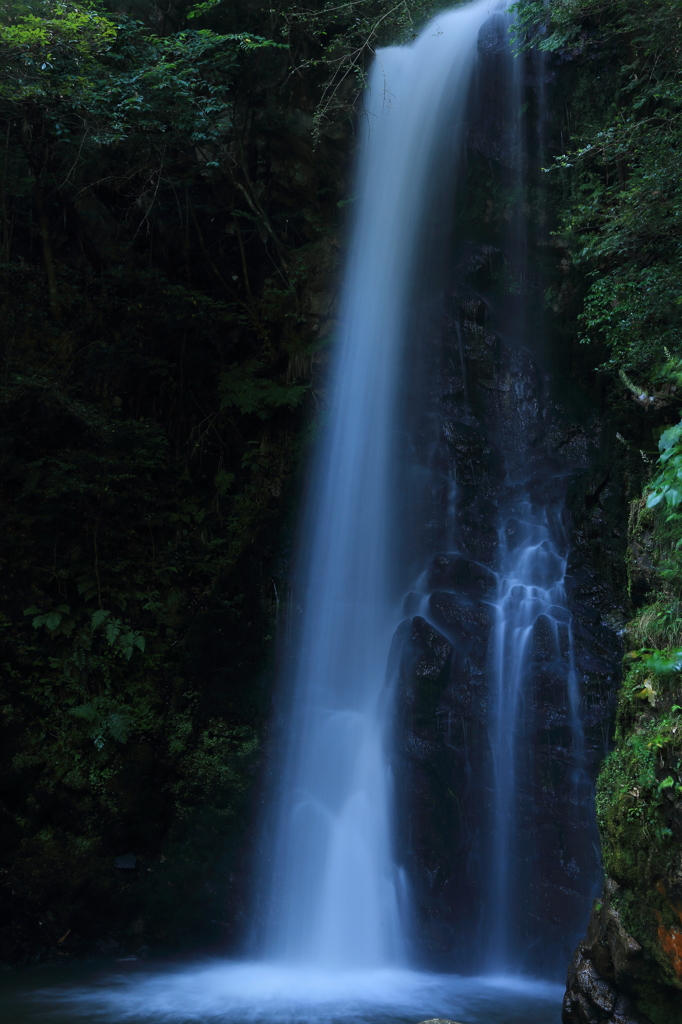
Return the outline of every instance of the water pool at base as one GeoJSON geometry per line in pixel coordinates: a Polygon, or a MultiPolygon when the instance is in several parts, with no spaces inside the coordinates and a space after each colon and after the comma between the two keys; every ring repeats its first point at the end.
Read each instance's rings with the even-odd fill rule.
{"type": "Polygon", "coordinates": [[[296,970],[272,964],[211,961],[181,967],[118,962],[115,970],[81,966],[33,968],[5,975],[0,982],[0,1019],[3,1024],[221,1024],[317,1024],[413,1024],[433,1018],[444,1018],[464,1024],[559,1024],[563,986],[516,976],[459,977],[395,969],[343,972],[296,970]]]}

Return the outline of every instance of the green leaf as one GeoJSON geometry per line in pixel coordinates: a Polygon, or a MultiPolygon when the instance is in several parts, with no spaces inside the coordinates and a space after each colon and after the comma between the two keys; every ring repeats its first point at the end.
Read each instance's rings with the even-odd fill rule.
{"type": "Polygon", "coordinates": [[[121,632],[121,619],[113,619],[106,622],[104,633],[110,645],[115,643],[121,632]]]}
{"type": "Polygon", "coordinates": [[[203,0],[203,2],[197,4],[190,9],[187,14],[187,19],[194,19],[203,15],[221,4],[224,0],[203,0]]]}
{"type": "Polygon", "coordinates": [[[132,630],[121,634],[119,641],[119,647],[127,660],[130,660],[135,649],[139,649],[143,653],[145,649],[145,639],[141,632],[132,630]]]}
{"type": "Polygon", "coordinates": [[[130,733],[132,724],[130,716],[127,712],[117,712],[108,716],[106,723],[109,732],[116,741],[123,744],[127,741],[130,733]]]}
{"type": "Polygon", "coordinates": [[[670,652],[656,651],[644,657],[642,662],[645,667],[657,674],[682,670],[682,649],[670,652]]]}
{"type": "MultiPolygon", "coordinates": [[[[60,605],[55,608],[45,613],[39,614],[33,618],[32,625],[35,630],[44,627],[50,632],[55,632],[60,626],[65,615],[69,614],[70,610],[69,606],[64,605],[60,605]]],[[[28,615],[28,612],[23,613],[28,615]]]]}
{"type": "Polygon", "coordinates": [[[91,628],[93,632],[107,620],[112,615],[109,611],[102,609],[98,609],[93,614],[91,620],[91,628]]]}
{"type": "Polygon", "coordinates": [[[216,474],[214,481],[218,493],[221,497],[224,496],[231,487],[235,480],[235,476],[233,473],[229,473],[222,469],[216,474]]]}

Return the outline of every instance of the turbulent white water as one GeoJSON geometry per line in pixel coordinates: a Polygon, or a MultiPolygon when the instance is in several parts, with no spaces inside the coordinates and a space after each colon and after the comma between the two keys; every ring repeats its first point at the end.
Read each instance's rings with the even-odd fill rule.
{"type": "Polygon", "coordinates": [[[394,521],[393,471],[397,397],[402,347],[419,256],[417,242],[445,124],[461,128],[480,26],[498,4],[483,0],[444,14],[426,26],[413,45],[378,51],[365,100],[364,139],[360,160],[354,228],[346,270],[326,438],[320,447],[317,472],[306,518],[306,566],[301,585],[303,611],[293,683],[294,694],[272,855],[274,863],[265,951],[276,960],[339,968],[387,966],[405,959],[401,904],[404,900],[392,850],[392,787],[387,755],[387,733],[391,717],[391,696],[386,691],[386,663],[395,620],[390,589],[390,563],[399,557],[400,536],[394,521]]]}
{"type": "Polygon", "coordinates": [[[462,978],[392,969],[369,971],[324,971],[254,963],[233,964],[213,963],[177,970],[149,972],[91,981],[86,987],[50,988],[16,1000],[10,1007],[12,1024],[34,1024],[50,1019],[57,1024],[71,1024],[75,1021],[96,1024],[253,1024],[323,1024],[386,1024],[437,1016],[482,1024],[558,1024],[561,988],[544,982],[508,977],[462,978]]]}

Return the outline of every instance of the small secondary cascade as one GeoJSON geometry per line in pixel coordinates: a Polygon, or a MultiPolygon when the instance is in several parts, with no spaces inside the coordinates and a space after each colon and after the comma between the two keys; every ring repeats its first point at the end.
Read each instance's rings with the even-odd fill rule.
{"type": "MultiPolygon", "coordinates": [[[[569,703],[573,769],[573,786],[578,798],[583,772],[583,729],[580,713],[580,693],[574,658],[571,614],[567,606],[565,583],[568,552],[561,547],[562,533],[561,524],[548,508],[535,508],[527,498],[517,501],[500,529],[498,586],[493,604],[494,618],[491,666],[491,721],[490,725],[494,783],[492,836],[493,840],[491,880],[488,912],[491,923],[487,961],[492,969],[505,970],[519,965],[519,937],[512,926],[512,918],[518,915],[517,899],[533,882],[520,874],[529,853],[519,836],[519,815],[518,774],[531,771],[532,750],[524,749],[524,738],[528,733],[528,688],[533,685],[533,645],[542,634],[546,670],[563,675],[569,703]]],[[[532,817],[532,809],[525,808],[526,816],[532,817]]]]}
{"type": "Polygon", "coordinates": [[[344,281],[328,422],[320,448],[303,528],[306,545],[299,581],[302,612],[293,673],[293,698],[287,726],[287,749],[276,813],[270,898],[264,952],[271,959],[335,968],[380,967],[403,962],[406,955],[403,919],[404,890],[392,850],[392,783],[387,746],[393,710],[385,673],[391,638],[398,620],[391,590],[391,563],[400,551],[400,526],[394,520],[394,480],[397,401],[403,344],[419,258],[418,243],[434,164],[438,160],[444,122],[460,131],[475,59],[478,31],[497,4],[483,0],[444,14],[426,26],[413,45],[378,51],[365,100],[364,139],[359,163],[355,221],[344,281]]]}

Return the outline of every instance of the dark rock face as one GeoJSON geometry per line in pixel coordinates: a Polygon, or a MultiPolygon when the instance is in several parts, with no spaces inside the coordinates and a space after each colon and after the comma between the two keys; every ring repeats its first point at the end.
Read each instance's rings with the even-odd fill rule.
{"type": "Polygon", "coordinates": [[[529,639],[516,772],[515,845],[516,873],[508,906],[510,945],[519,952],[518,966],[530,972],[563,974],[599,887],[600,869],[592,790],[599,764],[607,750],[622,648],[612,618],[624,583],[610,566],[624,563],[623,500],[609,474],[602,425],[568,383],[543,367],[524,345],[534,334],[530,293],[502,297],[499,284],[519,261],[506,255],[504,226],[490,244],[464,240],[453,253],[450,285],[416,318],[403,401],[412,412],[405,442],[404,519],[414,540],[404,623],[394,649],[398,664],[397,761],[400,849],[404,849],[419,923],[420,955],[432,966],[465,971],[482,968],[498,910],[490,900],[495,797],[493,734],[492,658],[502,549],[522,543],[530,519],[544,515],[553,541],[542,562],[542,572],[560,579],[566,561],[565,603],[536,621],[529,639]],[[580,771],[576,772],[575,710],[571,705],[569,670],[577,677],[583,735],[580,771]]]}
{"type": "Polygon", "coordinates": [[[617,910],[612,906],[611,899],[616,887],[614,883],[607,879],[602,900],[595,902],[590,919],[586,937],[579,945],[569,968],[566,992],[563,1005],[562,1024],[650,1024],[648,1018],[638,1012],[629,994],[632,990],[632,983],[645,967],[642,947],[623,927],[617,910]]]}
{"type": "Polygon", "coordinates": [[[479,109],[469,132],[469,143],[476,151],[508,167],[515,167],[520,155],[519,125],[511,110],[513,103],[509,87],[511,79],[509,44],[509,18],[501,13],[490,17],[482,28],[479,36],[480,72],[482,86],[479,96],[479,109]]]}
{"type": "MultiPolygon", "coordinates": [[[[459,172],[448,274],[434,273],[435,257],[427,266],[406,358],[404,407],[410,411],[404,438],[402,505],[397,511],[411,543],[403,622],[395,636],[393,658],[397,695],[396,730],[399,850],[405,850],[419,939],[417,954],[431,967],[466,972],[490,966],[491,937],[503,912],[512,965],[533,974],[563,976],[601,883],[593,791],[597,769],[608,748],[621,656],[619,600],[624,592],[625,512],[623,496],[609,469],[608,431],[566,373],[556,370],[543,318],[539,265],[545,240],[530,237],[542,222],[541,211],[532,219],[518,199],[521,178],[530,174],[532,132],[510,95],[505,18],[494,16],[480,34],[480,77],[471,99],[466,164],[459,172]],[[495,830],[502,836],[495,773],[495,745],[500,735],[494,680],[505,674],[492,663],[499,641],[504,552],[520,547],[540,521],[548,541],[532,588],[563,577],[561,600],[536,619],[525,642],[522,695],[511,728],[519,738],[514,754],[513,868],[503,909],[494,902],[495,830]]],[[[592,1004],[601,1014],[626,1012],[595,965],[592,1004]]],[[[439,222],[429,236],[442,241],[447,231],[439,222]]],[[[441,190],[434,220],[444,216],[441,190]]],[[[513,87],[524,90],[523,71],[513,87]]]]}
{"type": "Polygon", "coordinates": [[[497,586],[497,580],[495,574],[485,566],[471,561],[458,554],[443,553],[435,556],[430,565],[427,580],[427,588],[432,591],[453,591],[462,595],[479,599],[494,594],[497,586]]]}
{"type": "MultiPolygon", "coordinates": [[[[399,670],[397,735],[399,791],[406,794],[400,825],[419,921],[422,957],[435,966],[472,971],[485,962],[486,938],[495,911],[489,904],[493,787],[491,739],[491,661],[501,530],[510,544],[527,528],[514,511],[523,493],[534,508],[546,507],[564,547],[573,546],[566,583],[568,606],[551,613],[572,623],[573,648],[569,654],[566,628],[558,633],[546,616],[537,619],[528,647],[530,682],[524,706],[524,745],[518,764],[518,846],[521,850],[518,903],[509,908],[517,920],[515,936],[526,970],[563,972],[600,881],[591,787],[607,744],[620,649],[614,630],[602,621],[610,596],[601,579],[589,538],[578,536],[564,505],[569,494],[576,525],[590,520],[584,504],[575,495],[589,463],[600,461],[594,424],[572,420],[554,397],[552,381],[525,350],[503,341],[485,327],[486,307],[455,294],[449,298],[453,312],[422,339],[421,372],[429,381],[427,408],[415,395],[409,473],[415,535],[423,538],[414,565],[425,565],[405,603],[406,620],[396,641],[399,670]],[[567,666],[572,655],[580,682],[585,739],[584,778],[575,786],[567,666]]],[[[554,573],[553,554],[549,551],[544,562],[554,573]]]]}

